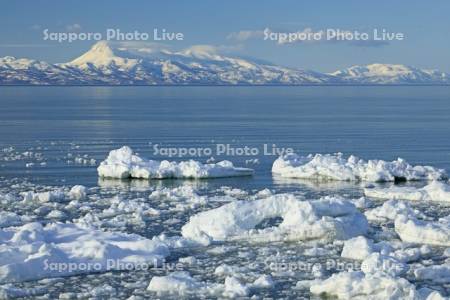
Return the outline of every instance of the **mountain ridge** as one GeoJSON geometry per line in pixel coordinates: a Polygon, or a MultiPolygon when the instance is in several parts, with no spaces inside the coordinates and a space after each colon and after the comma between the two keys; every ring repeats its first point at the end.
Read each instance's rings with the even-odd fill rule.
{"type": "Polygon", "coordinates": [[[330,73],[323,73],[279,66],[273,64],[242,58],[225,56],[218,53],[213,47],[204,45],[195,46],[179,51],[172,51],[156,47],[114,47],[103,40],[93,45],[87,52],[67,63],[52,64],[42,61],[24,58],[17,58],[10,56],[0,58],[0,85],[386,85],[414,85],[418,84],[437,85],[450,85],[450,74],[434,70],[420,69],[404,65],[386,64],[372,64],[364,66],[357,65],[330,73]]]}

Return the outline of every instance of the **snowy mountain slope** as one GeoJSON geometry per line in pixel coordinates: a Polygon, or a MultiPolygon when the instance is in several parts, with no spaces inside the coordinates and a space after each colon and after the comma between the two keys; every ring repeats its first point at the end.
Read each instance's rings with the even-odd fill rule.
{"type": "Polygon", "coordinates": [[[438,83],[446,84],[450,83],[450,75],[436,70],[423,70],[408,66],[393,64],[371,64],[366,66],[355,66],[328,74],[339,78],[346,82],[365,84],[440,84],[438,83]]]}
{"type": "Polygon", "coordinates": [[[230,57],[219,54],[210,46],[196,46],[180,51],[171,51],[158,47],[114,47],[106,42],[102,41],[97,43],[88,51],[79,57],[67,63],[54,64],[28,59],[17,59],[13,57],[0,58],[0,84],[63,85],[89,84],[94,85],[185,85],[193,84],[206,85],[261,85],[265,84],[282,85],[327,84],[450,84],[450,75],[435,71],[422,70],[400,65],[390,65],[376,64],[365,66],[356,66],[329,74],[283,67],[254,60],[235,57],[230,57]]]}

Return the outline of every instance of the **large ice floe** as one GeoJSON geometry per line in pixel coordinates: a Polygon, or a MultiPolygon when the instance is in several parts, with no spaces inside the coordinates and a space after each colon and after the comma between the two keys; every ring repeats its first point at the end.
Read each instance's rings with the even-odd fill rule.
{"type": "Polygon", "coordinates": [[[443,182],[434,181],[427,185],[422,188],[410,187],[402,187],[394,186],[387,188],[365,188],[363,193],[367,196],[376,198],[387,199],[412,200],[410,201],[427,201],[446,202],[450,203],[450,185],[443,182]]]}
{"type": "Polygon", "coordinates": [[[113,178],[132,178],[153,179],[176,178],[213,178],[243,176],[248,176],[253,174],[253,169],[236,167],[229,161],[223,161],[212,164],[203,164],[197,161],[192,160],[179,162],[170,162],[166,160],[161,161],[149,160],[140,157],[133,153],[132,149],[126,145],[121,148],[111,151],[106,159],[100,165],[97,170],[100,177],[113,178]]]}
{"type": "Polygon", "coordinates": [[[445,180],[447,176],[444,170],[435,168],[430,166],[412,166],[404,160],[400,158],[391,162],[380,160],[364,160],[352,155],[347,158],[344,157],[342,153],[330,154],[319,154],[304,156],[304,157],[293,153],[289,153],[280,157],[273,163],[272,172],[279,176],[287,178],[296,178],[326,180],[355,181],[384,182],[430,180],[445,180]]]}
{"type": "Polygon", "coordinates": [[[250,201],[236,201],[211,210],[202,212],[192,216],[187,224],[182,227],[182,234],[185,238],[189,238],[206,244],[212,241],[247,240],[259,242],[303,240],[320,239],[326,240],[345,239],[365,233],[368,227],[366,219],[356,208],[352,203],[337,198],[327,197],[313,201],[302,201],[292,194],[279,194],[262,199],[250,201]],[[265,228],[257,228],[267,220],[267,224],[277,219],[283,219],[279,225],[274,224],[265,228]]]}
{"type": "Polygon", "coordinates": [[[44,226],[37,222],[33,222],[17,227],[12,227],[0,229],[0,283],[19,282],[44,278],[68,276],[85,273],[103,272],[109,270],[117,270],[130,268],[137,264],[147,264],[151,266],[165,258],[169,253],[168,247],[160,241],[150,240],[134,234],[106,232],[80,226],[72,223],[50,223],[44,226]]]}

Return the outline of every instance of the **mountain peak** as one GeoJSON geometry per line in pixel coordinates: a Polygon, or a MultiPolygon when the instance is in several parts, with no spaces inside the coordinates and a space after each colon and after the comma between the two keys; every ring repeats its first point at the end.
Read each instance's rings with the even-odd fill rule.
{"type": "Polygon", "coordinates": [[[113,51],[110,45],[107,41],[100,41],[98,42],[92,46],[89,52],[96,52],[96,53],[105,55],[109,56],[113,56],[113,51]]]}
{"type": "Polygon", "coordinates": [[[83,69],[88,68],[92,66],[98,68],[106,67],[113,64],[120,68],[128,69],[132,67],[136,64],[136,60],[118,56],[115,53],[115,52],[111,46],[107,41],[99,41],[90,48],[91,49],[84,54],[68,63],[68,65],[78,67],[83,69]]]}

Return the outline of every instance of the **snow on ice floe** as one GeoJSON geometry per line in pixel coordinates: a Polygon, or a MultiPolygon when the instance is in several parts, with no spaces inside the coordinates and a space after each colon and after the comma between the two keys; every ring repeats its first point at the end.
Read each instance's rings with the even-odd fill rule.
{"type": "Polygon", "coordinates": [[[332,275],[329,279],[319,280],[311,285],[310,290],[312,294],[334,296],[340,299],[377,299],[382,300],[393,299],[412,299],[410,300],[420,299],[414,285],[405,279],[393,277],[383,273],[367,274],[360,271],[352,271],[348,272],[343,272],[332,275]]]}
{"type": "Polygon", "coordinates": [[[161,294],[170,294],[185,295],[194,293],[203,295],[204,296],[209,296],[233,298],[249,296],[249,287],[233,276],[227,276],[224,283],[206,283],[192,277],[188,272],[182,271],[177,272],[173,272],[166,276],[154,276],[151,280],[147,288],[147,290],[161,294]]]}
{"type": "Polygon", "coordinates": [[[97,170],[100,177],[115,178],[132,178],[153,179],[176,178],[199,178],[197,179],[243,176],[248,176],[253,174],[253,169],[245,168],[234,167],[232,163],[228,161],[223,161],[213,164],[203,164],[193,160],[178,162],[170,162],[166,160],[161,161],[149,160],[142,158],[135,154],[130,147],[125,146],[119,149],[112,150],[109,154],[106,160],[101,163],[97,170]]]}
{"type": "Polygon", "coordinates": [[[338,239],[345,239],[365,233],[368,227],[366,219],[356,208],[352,203],[340,199],[328,197],[314,201],[302,201],[291,194],[280,194],[257,200],[249,201],[235,201],[224,205],[218,208],[202,212],[192,216],[187,224],[182,227],[182,236],[207,244],[213,241],[240,240],[240,239],[260,242],[319,239],[331,240],[338,239]],[[258,225],[264,222],[262,221],[281,218],[282,222],[278,225],[259,229],[258,225]]]}
{"type": "Polygon", "coordinates": [[[412,217],[408,217],[404,215],[400,215],[395,220],[395,231],[400,237],[402,241],[411,243],[426,244],[450,247],[450,217],[442,218],[435,222],[431,221],[429,222],[412,217]]]}
{"type": "Polygon", "coordinates": [[[303,157],[293,153],[290,153],[280,157],[273,163],[272,172],[279,176],[287,178],[296,178],[326,180],[355,181],[386,182],[393,181],[442,180],[447,179],[446,171],[429,166],[413,166],[409,164],[401,158],[391,162],[380,160],[370,160],[366,161],[358,158],[352,155],[345,159],[342,153],[332,154],[320,154],[310,155],[303,157]]]}
{"type": "Polygon", "coordinates": [[[425,217],[419,210],[413,208],[407,203],[402,201],[394,200],[390,200],[385,202],[381,206],[371,209],[367,210],[364,214],[369,221],[379,222],[394,221],[398,216],[403,215],[410,217],[425,217]]]}
{"type": "Polygon", "coordinates": [[[144,238],[134,234],[104,232],[90,228],[86,228],[70,223],[50,223],[44,226],[39,223],[35,222],[18,227],[12,227],[0,229],[0,283],[19,282],[44,278],[67,276],[85,273],[98,272],[123,268],[123,263],[135,264],[142,263],[153,264],[162,260],[170,253],[165,243],[144,238]],[[75,266],[70,269],[69,264],[75,266]]]}
{"type": "Polygon", "coordinates": [[[410,201],[430,201],[445,202],[450,203],[450,185],[443,182],[434,181],[427,185],[422,188],[410,187],[402,187],[394,186],[387,188],[365,188],[363,193],[367,196],[376,198],[387,199],[412,200],[410,201]]]}

